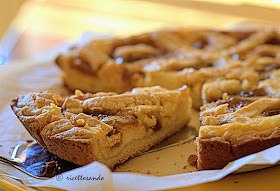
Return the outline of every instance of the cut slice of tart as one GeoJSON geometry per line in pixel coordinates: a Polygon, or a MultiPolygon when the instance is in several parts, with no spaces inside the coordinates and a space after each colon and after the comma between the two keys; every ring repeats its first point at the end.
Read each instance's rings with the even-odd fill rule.
{"type": "Polygon", "coordinates": [[[200,117],[201,121],[201,125],[199,135],[196,140],[197,150],[198,155],[197,166],[199,170],[214,169],[222,168],[232,161],[247,155],[258,152],[273,146],[280,144],[280,98],[272,98],[260,96],[246,97],[239,97],[234,96],[230,97],[224,97],[224,99],[204,105],[201,109],[200,117]]]}
{"type": "Polygon", "coordinates": [[[117,164],[125,162],[128,158],[142,153],[172,134],[178,131],[187,124],[190,118],[191,101],[187,87],[183,87],[177,90],[167,90],[160,87],[152,87],[148,88],[136,88],[129,92],[122,94],[110,93],[84,94],[77,90],[75,95],[69,97],[63,98],[47,91],[42,93],[33,92],[26,95],[19,96],[11,102],[11,106],[14,112],[29,132],[37,141],[44,148],[61,158],[79,165],[85,165],[95,161],[101,162],[112,169],[117,164]]]}

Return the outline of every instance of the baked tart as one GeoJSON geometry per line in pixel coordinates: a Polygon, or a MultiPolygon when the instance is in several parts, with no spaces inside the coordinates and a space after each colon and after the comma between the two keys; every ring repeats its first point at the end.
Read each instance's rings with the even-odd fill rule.
{"type": "Polygon", "coordinates": [[[64,159],[79,165],[85,165],[94,161],[98,161],[112,168],[117,164],[121,163],[131,157],[142,153],[168,136],[179,130],[189,122],[191,106],[200,110],[201,126],[196,140],[198,156],[197,167],[201,170],[222,168],[229,162],[239,158],[262,150],[280,143],[280,38],[279,28],[266,26],[262,28],[247,30],[196,30],[178,29],[153,32],[125,38],[103,39],[95,39],[85,46],[72,48],[67,54],[57,56],[56,63],[63,72],[63,78],[66,86],[73,91],[77,89],[90,93],[84,94],[78,90],[75,95],[65,98],[47,92],[39,93],[30,93],[16,98],[11,104],[13,110],[33,137],[46,149],[64,159]]]}
{"type": "Polygon", "coordinates": [[[11,102],[11,106],[14,112],[28,131],[37,141],[42,147],[61,158],[79,165],[85,165],[95,161],[101,162],[112,169],[117,164],[125,162],[128,158],[138,155],[142,153],[187,125],[190,119],[191,101],[187,87],[183,87],[177,90],[169,90],[156,86],[158,87],[140,88],[136,88],[131,91],[122,94],[112,93],[98,93],[94,94],[77,91],[75,95],[69,97],[63,98],[47,91],[40,93],[33,92],[19,96],[11,102]]]}
{"type": "MultiPolygon", "coordinates": [[[[72,90],[79,89],[86,92],[113,92],[122,93],[130,90],[135,87],[149,87],[159,85],[168,89],[175,89],[188,84],[193,102],[193,106],[198,109],[203,103],[201,96],[202,85],[207,82],[222,78],[226,79],[235,80],[233,83],[238,85],[232,93],[248,90],[258,83],[253,83],[251,79],[259,80],[255,76],[259,74],[259,71],[248,71],[248,77],[246,73],[241,77],[227,74],[222,67],[224,66],[226,71],[232,71],[226,65],[230,65],[235,62],[239,62],[239,65],[250,66],[254,70],[253,63],[263,61],[259,57],[268,56],[272,59],[271,52],[277,53],[277,48],[272,48],[272,46],[277,46],[279,39],[279,31],[270,27],[248,31],[236,30],[238,31],[198,30],[194,30],[180,29],[161,31],[143,34],[126,38],[106,39],[96,39],[92,41],[86,46],[73,48],[67,54],[58,56],[56,62],[63,72],[65,85],[72,90]],[[216,70],[211,68],[221,68],[216,70]],[[248,79],[249,83],[245,84],[248,79]]],[[[220,95],[205,101],[221,98],[220,93],[220,95]]],[[[227,92],[225,88],[222,93],[227,92]]]]}

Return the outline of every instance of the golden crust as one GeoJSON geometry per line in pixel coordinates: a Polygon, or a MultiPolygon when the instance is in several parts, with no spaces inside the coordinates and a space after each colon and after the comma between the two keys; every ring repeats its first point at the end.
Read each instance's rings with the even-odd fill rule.
{"type": "Polygon", "coordinates": [[[140,154],[161,141],[168,136],[179,130],[187,124],[189,120],[191,105],[191,101],[186,87],[179,90],[170,91],[159,87],[152,87],[150,88],[138,88],[123,94],[109,93],[83,94],[79,91],[74,95],[66,98],[62,100],[58,100],[59,96],[47,92],[41,93],[31,93],[15,98],[11,103],[12,109],[29,132],[43,147],[63,159],[70,161],[79,165],[85,165],[94,161],[98,161],[112,168],[117,164],[125,161],[130,157],[140,154]]]}
{"type": "Polygon", "coordinates": [[[201,125],[198,138],[196,140],[198,155],[198,167],[200,170],[220,168],[224,167],[229,162],[239,158],[265,149],[275,145],[280,144],[280,98],[258,97],[247,98],[241,97],[225,97],[225,99],[202,106],[200,115],[201,125]]]}

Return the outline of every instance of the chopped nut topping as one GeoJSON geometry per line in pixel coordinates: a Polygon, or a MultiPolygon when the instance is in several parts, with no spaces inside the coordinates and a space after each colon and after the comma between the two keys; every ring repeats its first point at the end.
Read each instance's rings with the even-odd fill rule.
{"type": "Polygon", "coordinates": [[[222,99],[224,100],[228,98],[229,97],[228,93],[223,93],[222,99]]]}
{"type": "Polygon", "coordinates": [[[85,123],[84,119],[78,119],[77,122],[78,125],[83,125],[85,123]]]}
{"type": "Polygon", "coordinates": [[[51,103],[50,105],[51,107],[55,107],[57,106],[53,103],[51,103]]]}
{"type": "Polygon", "coordinates": [[[85,128],[87,128],[88,130],[89,126],[87,122],[84,127],[85,128]]]}
{"type": "Polygon", "coordinates": [[[84,95],[83,94],[83,92],[79,90],[75,90],[75,95],[80,96],[84,95]]]}
{"type": "Polygon", "coordinates": [[[53,96],[55,99],[61,99],[61,96],[56,94],[53,96]]]}

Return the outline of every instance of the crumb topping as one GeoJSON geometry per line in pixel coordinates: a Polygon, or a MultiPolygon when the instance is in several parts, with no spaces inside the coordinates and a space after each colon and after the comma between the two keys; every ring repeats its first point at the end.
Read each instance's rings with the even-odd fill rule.
{"type": "MultiPolygon", "coordinates": [[[[117,147],[121,142],[125,144],[131,141],[129,134],[137,132],[134,136],[140,138],[150,134],[160,129],[162,120],[173,120],[174,116],[172,113],[178,109],[178,102],[183,101],[182,103],[189,102],[188,91],[186,87],[179,90],[170,91],[159,87],[153,87],[151,88],[139,88],[123,94],[107,93],[85,94],[78,90],[75,92],[75,96],[71,96],[63,99],[55,94],[49,92],[37,93],[30,93],[24,96],[20,96],[13,104],[14,111],[20,115],[22,120],[27,121],[31,124],[36,121],[38,128],[42,128],[41,133],[46,136],[57,137],[63,136],[67,139],[89,140],[96,136],[102,136],[106,141],[107,149],[117,147]],[[61,107],[57,105],[58,100],[63,100],[61,107]],[[128,138],[123,139],[123,135],[128,138]]],[[[38,137],[40,144],[44,145],[43,141],[38,137]]],[[[190,112],[187,110],[181,112],[190,112]]]]}
{"type": "Polygon", "coordinates": [[[259,137],[272,135],[276,128],[280,126],[280,112],[277,111],[280,110],[280,98],[251,98],[246,98],[238,97],[234,98],[237,106],[234,110],[229,102],[230,99],[222,100],[218,102],[214,103],[207,104],[203,106],[200,115],[201,125],[200,130],[199,137],[204,138],[219,137],[225,140],[233,142],[240,142],[244,141],[248,139],[247,134],[251,134],[254,130],[255,132],[253,136],[256,138],[259,137]],[[219,102],[223,102],[221,106],[219,102]]]}

